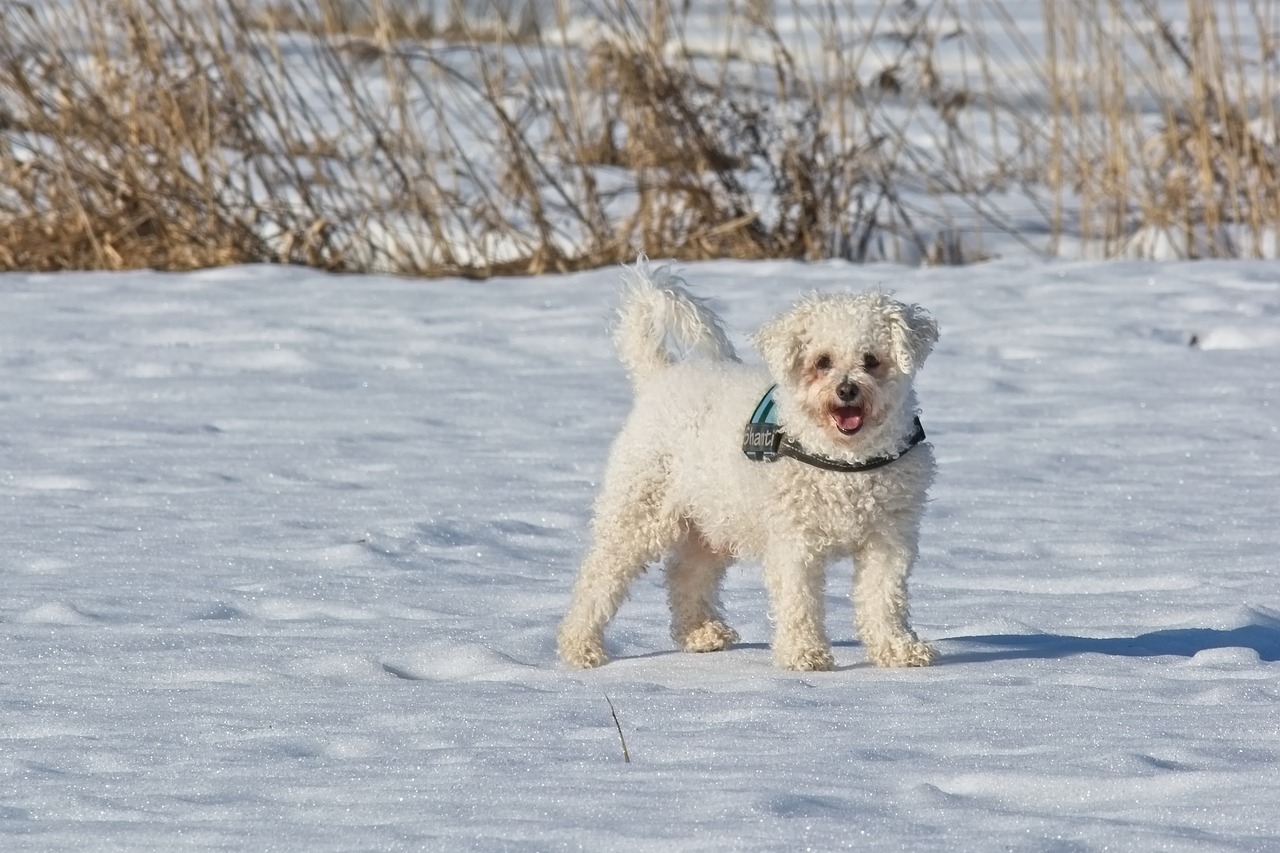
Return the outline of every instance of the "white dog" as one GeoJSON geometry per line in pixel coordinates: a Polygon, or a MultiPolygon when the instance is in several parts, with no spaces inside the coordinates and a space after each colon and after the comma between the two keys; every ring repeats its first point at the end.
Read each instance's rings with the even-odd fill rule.
{"type": "Polygon", "coordinates": [[[938,338],[937,324],[922,308],[896,302],[882,293],[813,295],[766,324],[754,337],[768,371],[739,363],[717,317],[664,268],[651,273],[643,259],[625,274],[627,287],[615,333],[617,349],[635,387],[634,408],[613,445],[593,521],[594,542],[585,559],[558,635],[559,655],[570,667],[595,667],[607,661],[602,634],[638,573],[665,554],[673,640],[687,652],[724,650],[739,639],[721,615],[717,593],[726,568],[737,557],[762,562],[774,628],[773,654],[777,665],[796,670],[831,670],[835,664],[824,625],[825,566],[837,558],[853,557],[856,569],[853,591],[858,635],[873,662],[882,666],[924,666],[933,661],[935,651],[909,628],[906,581],[917,552],[918,530],[935,461],[918,422],[912,379],[938,338]],[[666,348],[669,342],[700,358],[677,360],[666,348]]]}

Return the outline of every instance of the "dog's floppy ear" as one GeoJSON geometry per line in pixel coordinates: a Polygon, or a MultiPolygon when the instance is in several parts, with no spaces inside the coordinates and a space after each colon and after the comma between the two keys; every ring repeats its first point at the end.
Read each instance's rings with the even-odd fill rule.
{"type": "Polygon", "coordinates": [[[761,327],[751,339],[763,358],[771,374],[779,379],[791,376],[798,366],[802,351],[803,344],[796,332],[795,321],[791,311],[774,318],[761,327]]]}
{"type": "Polygon", "coordinates": [[[936,321],[926,310],[919,306],[895,303],[894,308],[890,313],[890,321],[895,360],[904,373],[914,373],[923,363],[931,351],[939,336],[939,330],[936,321]]]}

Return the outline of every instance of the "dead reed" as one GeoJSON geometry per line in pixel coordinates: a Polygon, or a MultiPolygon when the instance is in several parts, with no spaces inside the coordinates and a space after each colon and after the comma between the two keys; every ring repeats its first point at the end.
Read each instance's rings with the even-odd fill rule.
{"type": "Polygon", "coordinates": [[[1043,44],[1032,39],[998,0],[772,3],[766,0],[671,4],[665,0],[525,0],[206,0],[63,0],[0,7],[0,269],[187,268],[245,262],[297,263],[338,270],[476,276],[570,270],[628,260],[639,250],[656,257],[831,258],[961,264],[986,257],[991,235],[1054,255],[1074,241],[1114,254],[1246,255],[1263,253],[1280,217],[1274,91],[1278,0],[1223,4],[1188,0],[1185,32],[1163,19],[1153,0],[1043,0],[1043,44]]]}
{"type": "Polygon", "coordinates": [[[1277,163],[1277,118],[1275,92],[1280,5],[1270,2],[1217,3],[1189,0],[1182,26],[1165,19],[1154,0],[1054,0],[1045,4],[1048,36],[1045,67],[1051,95],[1050,166],[1044,178],[1055,196],[1054,238],[1073,231],[1086,241],[1100,241],[1105,255],[1199,257],[1274,256],[1276,231],[1280,223],[1280,168],[1277,163]]]}

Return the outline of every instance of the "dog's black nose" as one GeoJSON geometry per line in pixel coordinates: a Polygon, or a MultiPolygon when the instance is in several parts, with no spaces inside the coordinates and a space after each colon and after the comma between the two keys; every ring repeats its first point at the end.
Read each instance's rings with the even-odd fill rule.
{"type": "Polygon", "coordinates": [[[854,383],[849,381],[845,381],[840,383],[836,389],[836,396],[841,402],[850,403],[855,402],[859,394],[859,387],[854,383]]]}

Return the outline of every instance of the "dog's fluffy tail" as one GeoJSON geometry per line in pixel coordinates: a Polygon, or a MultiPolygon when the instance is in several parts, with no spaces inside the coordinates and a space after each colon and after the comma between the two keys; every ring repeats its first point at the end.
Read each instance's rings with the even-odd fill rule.
{"type": "Polygon", "coordinates": [[[620,357],[634,385],[639,386],[654,374],[679,358],[696,357],[719,361],[737,361],[737,357],[718,316],[700,299],[689,293],[683,281],[665,266],[650,270],[647,258],[641,255],[634,267],[624,267],[622,300],[614,333],[614,339],[620,357]]]}

